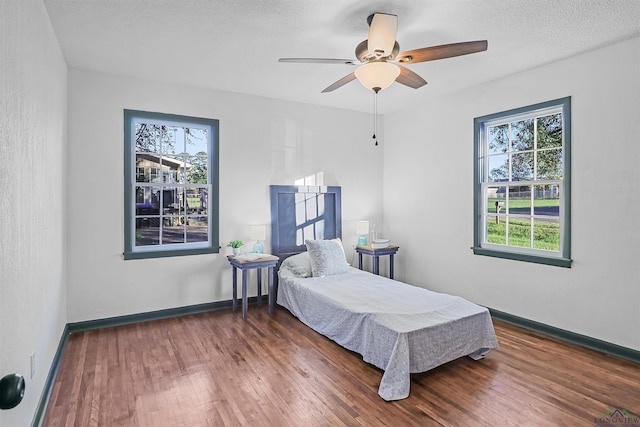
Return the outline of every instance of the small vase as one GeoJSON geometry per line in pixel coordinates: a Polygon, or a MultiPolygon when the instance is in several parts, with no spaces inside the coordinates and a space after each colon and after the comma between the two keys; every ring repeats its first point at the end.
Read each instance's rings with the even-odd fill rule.
{"type": "Polygon", "coordinates": [[[232,248],[233,255],[236,256],[240,254],[240,250],[239,246],[238,248],[233,247],[235,248],[232,248]]]}

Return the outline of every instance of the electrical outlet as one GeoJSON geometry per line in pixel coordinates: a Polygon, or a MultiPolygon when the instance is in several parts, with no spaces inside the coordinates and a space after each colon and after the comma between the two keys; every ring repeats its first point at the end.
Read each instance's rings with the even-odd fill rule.
{"type": "Polygon", "coordinates": [[[30,377],[32,380],[35,376],[36,372],[35,353],[35,352],[30,355],[30,377]]]}

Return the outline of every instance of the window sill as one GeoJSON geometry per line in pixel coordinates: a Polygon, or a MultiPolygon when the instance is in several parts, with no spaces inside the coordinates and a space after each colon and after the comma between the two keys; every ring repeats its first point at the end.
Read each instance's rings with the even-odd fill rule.
{"type": "Polygon", "coordinates": [[[173,250],[153,251],[129,252],[124,252],[123,255],[125,260],[138,259],[147,259],[169,257],[183,256],[194,255],[206,254],[219,253],[219,248],[217,249],[210,247],[205,247],[205,248],[173,250]]]}
{"type": "Polygon", "coordinates": [[[571,268],[572,259],[570,259],[559,257],[548,257],[536,255],[526,254],[511,252],[501,251],[479,247],[471,247],[475,255],[480,255],[513,260],[542,264],[567,268],[571,268]]]}

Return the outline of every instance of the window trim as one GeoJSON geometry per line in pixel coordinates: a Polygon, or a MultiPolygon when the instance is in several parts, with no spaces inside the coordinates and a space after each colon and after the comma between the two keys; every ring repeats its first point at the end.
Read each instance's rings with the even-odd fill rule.
{"type": "Polygon", "coordinates": [[[216,253],[220,251],[219,237],[219,120],[170,114],[124,109],[124,116],[124,254],[124,259],[144,259],[216,253]],[[172,123],[201,125],[211,128],[211,140],[209,150],[209,184],[211,188],[208,196],[209,210],[209,244],[205,246],[173,248],[169,246],[165,249],[160,249],[152,247],[134,251],[133,239],[135,238],[135,205],[133,188],[135,176],[135,142],[132,138],[132,123],[138,119],[142,119],[172,123]]]}
{"type": "Polygon", "coordinates": [[[570,268],[572,263],[571,254],[571,113],[571,96],[474,118],[474,201],[474,234],[472,250],[474,254],[562,267],[570,268]],[[537,110],[549,109],[555,107],[560,107],[563,115],[563,161],[564,171],[562,183],[562,201],[560,213],[561,233],[561,247],[559,256],[544,255],[537,251],[528,249],[520,250],[516,247],[507,246],[503,249],[498,249],[495,245],[483,246],[484,227],[483,222],[483,168],[481,164],[484,144],[483,137],[483,130],[486,123],[502,118],[531,113],[537,110]]]}

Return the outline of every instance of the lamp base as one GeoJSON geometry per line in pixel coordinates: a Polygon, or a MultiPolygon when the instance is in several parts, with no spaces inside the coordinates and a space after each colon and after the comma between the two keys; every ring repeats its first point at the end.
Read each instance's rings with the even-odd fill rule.
{"type": "Polygon", "coordinates": [[[264,248],[260,241],[256,241],[256,242],[253,247],[252,252],[255,253],[263,253],[264,249],[264,248]]]}
{"type": "Polygon", "coordinates": [[[359,236],[357,245],[360,246],[366,246],[367,244],[367,240],[366,236],[359,236]]]}

